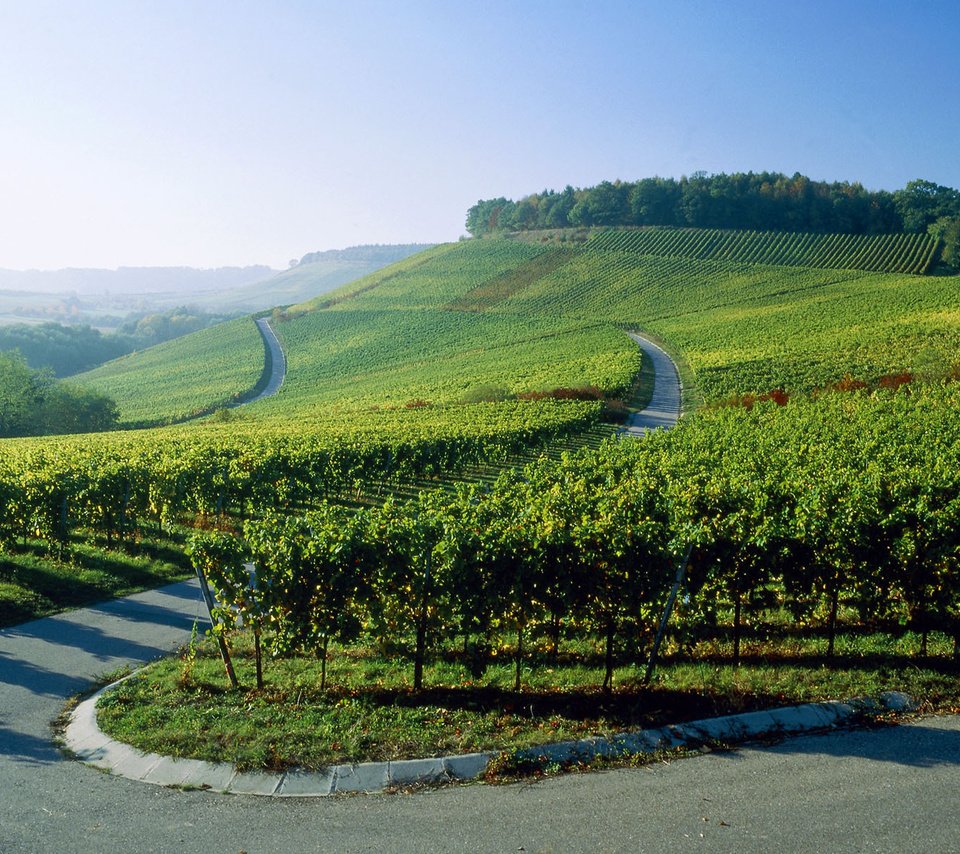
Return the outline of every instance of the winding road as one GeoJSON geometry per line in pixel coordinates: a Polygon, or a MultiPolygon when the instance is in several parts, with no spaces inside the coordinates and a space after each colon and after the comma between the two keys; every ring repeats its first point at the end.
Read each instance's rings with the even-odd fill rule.
{"type": "Polygon", "coordinates": [[[271,374],[265,387],[255,396],[243,402],[245,404],[253,403],[276,394],[284,382],[286,374],[286,356],[278,339],[267,318],[257,318],[255,322],[267,348],[270,354],[271,374]]]}
{"type": "Polygon", "coordinates": [[[243,797],[151,786],[98,772],[68,758],[54,746],[51,725],[67,699],[119,665],[149,661],[188,641],[195,622],[205,628],[203,606],[195,580],[2,630],[0,638],[0,852],[292,852],[333,850],[347,852],[671,852],[867,851],[946,852],[959,849],[960,718],[932,718],[890,728],[850,731],[790,739],[774,746],[750,746],[670,763],[505,786],[464,785],[412,793],[281,800],[243,797]]]}
{"type": "Polygon", "coordinates": [[[676,425],[681,413],[682,387],[676,365],[664,350],[639,333],[630,332],[629,335],[652,361],[654,370],[654,385],[652,397],[647,407],[640,412],[632,414],[623,432],[627,434],[641,436],[651,430],[666,429],[676,425]]]}

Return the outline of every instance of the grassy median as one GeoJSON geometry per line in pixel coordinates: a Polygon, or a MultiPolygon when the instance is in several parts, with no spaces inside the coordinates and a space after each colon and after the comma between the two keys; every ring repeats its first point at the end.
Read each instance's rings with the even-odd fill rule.
{"type": "Polygon", "coordinates": [[[683,654],[674,654],[657,669],[650,687],[642,686],[643,667],[624,662],[618,669],[614,690],[602,691],[603,665],[599,655],[584,646],[568,648],[554,661],[547,654],[532,656],[523,673],[522,691],[513,691],[514,669],[505,648],[477,679],[461,656],[450,649],[426,668],[423,691],[412,690],[412,663],[407,656],[385,657],[365,647],[331,648],[325,689],[320,691],[320,664],[314,657],[297,657],[267,662],[264,689],[255,689],[255,671],[248,639],[236,639],[233,652],[241,687],[230,689],[214,645],[202,638],[176,656],[153,664],[105,696],[99,706],[100,724],[109,735],[148,751],[235,763],[242,769],[320,768],[335,763],[396,759],[490,750],[507,751],[552,742],[614,733],[725,714],[819,700],[875,695],[887,690],[902,690],[920,701],[924,711],[952,711],[960,707],[960,668],[952,659],[947,638],[935,638],[927,658],[918,658],[919,638],[909,633],[898,637],[879,633],[842,635],[833,659],[824,658],[822,638],[758,640],[748,643],[739,668],[731,665],[729,642],[723,639],[705,640],[683,654]]]}

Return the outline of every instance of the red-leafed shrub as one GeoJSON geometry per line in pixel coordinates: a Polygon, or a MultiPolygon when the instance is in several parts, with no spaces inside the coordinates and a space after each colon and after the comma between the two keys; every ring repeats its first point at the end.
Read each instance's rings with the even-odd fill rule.
{"type": "Polygon", "coordinates": [[[881,377],[878,382],[878,386],[882,388],[895,390],[912,382],[914,378],[913,373],[906,371],[895,374],[889,374],[881,377]]]}
{"type": "Polygon", "coordinates": [[[867,388],[867,383],[862,380],[858,379],[847,372],[841,380],[829,387],[830,389],[841,392],[850,392],[867,388]]]}

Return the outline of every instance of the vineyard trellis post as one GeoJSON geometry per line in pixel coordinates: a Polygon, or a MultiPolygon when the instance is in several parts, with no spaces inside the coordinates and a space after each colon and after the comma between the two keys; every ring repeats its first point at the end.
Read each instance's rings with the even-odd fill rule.
{"type": "MultiPolygon", "coordinates": [[[[199,563],[195,563],[195,568],[204,602],[207,608],[211,626],[216,627],[213,610],[215,606],[203,568],[199,563]]],[[[239,688],[239,683],[234,670],[231,657],[225,640],[219,632],[214,632],[217,638],[219,648],[226,672],[233,688],[239,688]]]]}
{"type": "Polygon", "coordinates": [[[651,651],[643,681],[644,685],[648,684],[652,676],[659,651],[679,590],[684,581],[686,570],[692,551],[693,543],[691,542],[687,547],[684,557],[678,565],[674,583],[669,594],[651,651]]]}

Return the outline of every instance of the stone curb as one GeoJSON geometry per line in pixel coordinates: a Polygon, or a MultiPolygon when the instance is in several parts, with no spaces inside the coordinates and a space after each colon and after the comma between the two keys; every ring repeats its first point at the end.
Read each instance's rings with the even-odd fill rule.
{"type": "MultiPolygon", "coordinates": [[[[144,752],[106,736],[97,725],[96,706],[101,696],[125,680],[118,680],[80,703],[72,713],[64,734],[64,745],[79,761],[121,777],[165,787],[201,788],[223,793],[283,797],[314,797],[345,793],[374,793],[393,787],[477,779],[500,752],[489,752],[431,758],[332,766],[321,771],[293,770],[277,774],[262,772],[238,772],[232,764],[170,757],[144,752]]],[[[680,747],[698,748],[710,744],[730,745],[761,738],[829,729],[850,723],[861,717],[914,710],[912,698],[899,692],[886,692],[877,700],[829,701],[701,720],[649,730],[544,745],[514,752],[511,757],[518,762],[567,764],[595,759],[647,754],[680,747]]]]}

